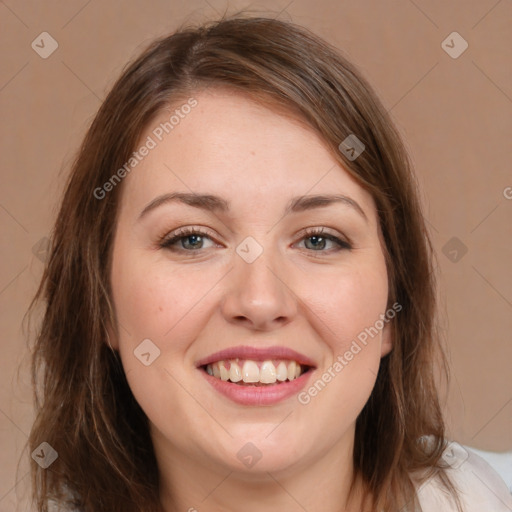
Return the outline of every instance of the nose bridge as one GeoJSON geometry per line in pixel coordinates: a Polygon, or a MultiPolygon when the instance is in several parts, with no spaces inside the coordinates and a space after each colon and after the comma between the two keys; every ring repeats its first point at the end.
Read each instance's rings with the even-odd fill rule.
{"type": "MultiPolygon", "coordinates": [[[[292,292],[286,282],[286,266],[276,247],[270,246],[265,247],[253,237],[247,237],[237,246],[234,258],[234,269],[231,273],[231,284],[224,301],[223,312],[229,321],[245,321],[258,328],[269,328],[276,322],[283,324],[290,320],[296,313],[296,301],[292,292]]],[[[269,244],[270,237],[265,239],[269,244]]]]}

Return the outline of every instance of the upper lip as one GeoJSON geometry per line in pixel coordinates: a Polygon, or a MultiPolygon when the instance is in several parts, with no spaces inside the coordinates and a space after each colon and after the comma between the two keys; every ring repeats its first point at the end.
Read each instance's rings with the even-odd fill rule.
{"type": "Polygon", "coordinates": [[[243,346],[236,346],[219,351],[197,361],[196,368],[222,360],[237,359],[246,359],[258,361],[281,359],[292,360],[297,362],[302,365],[316,367],[315,363],[308,357],[292,349],[282,346],[263,347],[243,346]]]}

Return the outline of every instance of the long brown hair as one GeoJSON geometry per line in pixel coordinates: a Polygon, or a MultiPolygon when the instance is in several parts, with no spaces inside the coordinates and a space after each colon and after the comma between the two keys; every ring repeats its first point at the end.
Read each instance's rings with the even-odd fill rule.
{"type": "Polygon", "coordinates": [[[413,510],[417,505],[413,474],[422,482],[437,472],[453,497],[458,498],[440,459],[445,445],[445,429],[435,382],[436,368],[448,379],[448,368],[436,318],[436,284],[432,246],[421,209],[416,181],[402,142],[386,110],[358,70],[334,48],[305,29],[288,22],[239,14],[196,27],[186,27],[154,42],[125,69],[95,116],[74,162],[52,235],[52,246],[40,287],[31,306],[44,302],[45,310],[31,356],[36,415],[28,442],[31,452],[44,441],[55,449],[59,457],[46,470],[31,462],[33,500],[39,512],[47,511],[50,500],[80,511],[103,512],[159,511],[158,472],[146,416],[131,393],[117,352],[108,347],[107,327],[117,328],[110,290],[110,260],[122,182],[99,199],[95,193],[128,161],[148,123],[165,107],[204,88],[214,86],[227,87],[303,120],[318,133],[337,160],[374,198],[382,231],[389,281],[389,305],[397,302],[403,308],[393,321],[393,350],[382,360],[373,392],[357,419],[353,460],[356,473],[372,498],[372,510],[413,510]],[[352,133],[366,146],[360,157],[351,160],[338,146],[352,133]],[[418,441],[423,436],[434,436],[430,445],[418,441]]]}

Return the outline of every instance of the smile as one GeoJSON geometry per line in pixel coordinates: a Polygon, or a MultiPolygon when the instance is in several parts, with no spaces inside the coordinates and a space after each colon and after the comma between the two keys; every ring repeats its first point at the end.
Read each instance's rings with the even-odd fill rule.
{"type": "Polygon", "coordinates": [[[268,406],[276,404],[298,394],[309,380],[317,365],[306,356],[286,347],[279,346],[269,347],[239,346],[220,351],[196,362],[196,366],[208,383],[221,395],[238,404],[250,406],[268,406]]]}

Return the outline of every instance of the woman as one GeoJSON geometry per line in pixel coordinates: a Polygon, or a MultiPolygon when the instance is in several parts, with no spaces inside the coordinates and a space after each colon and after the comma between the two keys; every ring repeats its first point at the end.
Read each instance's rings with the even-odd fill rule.
{"type": "Polygon", "coordinates": [[[268,510],[349,511],[476,510],[508,510],[506,487],[482,460],[447,441],[434,378],[436,367],[447,369],[435,322],[435,285],[431,248],[406,152],[383,106],[356,69],[325,42],[298,26],[270,19],[235,17],[193,29],[185,29],[155,42],[124,71],[98,112],[75,162],[55,227],[51,256],[36,299],[45,299],[46,311],[33,356],[34,386],[41,371],[43,382],[30,439],[31,449],[53,459],[50,464],[33,464],[33,487],[37,510],[45,510],[50,500],[78,511],[173,511],[268,510]]]}

